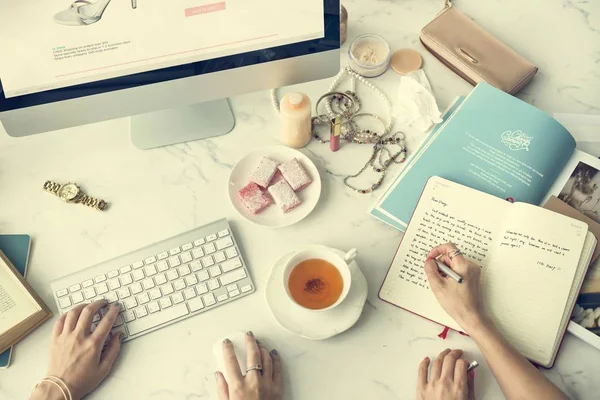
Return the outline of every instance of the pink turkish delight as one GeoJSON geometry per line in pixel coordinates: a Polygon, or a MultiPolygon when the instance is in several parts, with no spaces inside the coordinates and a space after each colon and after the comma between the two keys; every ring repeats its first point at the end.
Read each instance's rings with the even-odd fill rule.
{"type": "Polygon", "coordinates": [[[239,190],[238,194],[241,199],[245,205],[254,215],[259,213],[269,206],[272,202],[271,198],[264,192],[261,189],[256,183],[250,182],[249,184],[240,190],[239,190]]]}
{"type": "Polygon", "coordinates": [[[288,212],[296,207],[301,204],[301,201],[296,194],[285,180],[281,180],[276,183],[268,188],[269,192],[275,201],[275,203],[279,205],[284,212],[288,212]]]}
{"type": "Polygon", "coordinates": [[[262,157],[258,165],[254,170],[251,175],[251,181],[255,183],[264,189],[268,187],[271,180],[277,171],[278,163],[266,157],[262,157]]]}
{"type": "Polygon", "coordinates": [[[307,187],[313,181],[308,175],[297,159],[294,158],[279,166],[278,169],[282,174],[285,179],[294,191],[299,191],[307,187]]]}
{"type": "Polygon", "coordinates": [[[279,170],[277,170],[275,174],[271,180],[269,184],[269,186],[271,186],[280,181],[285,179],[279,170]]]}

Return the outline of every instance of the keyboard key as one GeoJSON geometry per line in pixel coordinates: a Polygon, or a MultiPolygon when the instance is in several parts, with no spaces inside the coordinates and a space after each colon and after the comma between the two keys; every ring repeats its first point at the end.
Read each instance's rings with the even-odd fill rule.
{"type": "Polygon", "coordinates": [[[130,287],[132,295],[135,295],[142,292],[142,287],[140,283],[135,283],[130,287]]]}
{"type": "Polygon", "coordinates": [[[226,248],[225,252],[227,256],[227,258],[232,258],[237,256],[238,254],[238,253],[235,247],[231,247],[227,249],[226,248]]]}
{"type": "Polygon", "coordinates": [[[130,310],[129,310],[124,313],[123,314],[123,318],[126,323],[127,323],[134,320],[136,318],[134,312],[130,310]]]}
{"type": "Polygon", "coordinates": [[[228,285],[242,279],[247,277],[247,275],[244,269],[238,269],[234,271],[226,274],[225,274],[219,278],[220,280],[222,285],[228,285]]]}
{"type": "Polygon", "coordinates": [[[106,275],[99,275],[94,279],[96,283],[100,283],[106,281],[106,275]]]}
{"type": "Polygon", "coordinates": [[[156,313],[156,312],[160,311],[160,307],[158,303],[159,302],[154,301],[152,302],[150,302],[147,307],[150,314],[156,313]]]}
{"type": "Polygon", "coordinates": [[[193,244],[191,243],[187,243],[183,245],[181,246],[183,247],[181,247],[183,251],[187,251],[192,249],[193,248],[193,244]]]}
{"type": "Polygon", "coordinates": [[[144,269],[146,276],[150,277],[156,275],[157,271],[156,266],[154,265],[149,265],[144,268],[144,269]]]}
{"type": "Polygon", "coordinates": [[[114,328],[111,331],[111,337],[122,334],[122,338],[124,339],[128,337],[128,334],[124,326],[121,325],[121,326],[114,328]]]}
{"type": "Polygon", "coordinates": [[[108,285],[111,291],[112,289],[113,291],[121,287],[121,285],[118,279],[115,278],[108,281],[108,285]]]}
{"type": "Polygon", "coordinates": [[[61,297],[63,297],[67,295],[68,293],[68,289],[61,289],[56,292],[56,296],[60,298],[61,297]]]}
{"type": "Polygon", "coordinates": [[[155,284],[152,278],[149,278],[142,281],[142,284],[144,288],[144,290],[148,290],[154,288],[155,286],[155,284]]]}
{"type": "Polygon", "coordinates": [[[174,292],[174,291],[173,287],[171,283],[168,283],[163,286],[160,287],[160,288],[162,292],[165,296],[170,294],[174,292]]]}
{"type": "Polygon", "coordinates": [[[226,293],[218,296],[217,297],[217,301],[220,302],[224,301],[228,299],[228,295],[226,293]]]}
{"type": "Polygon", "coordinates": [[[188,300],[192,298],[196,297],[196,293],[194,289],[195,288],[189,288],[185,290],[184,289],[183,294],[186,300],[188,300]]]}
{"type": "Polygon", "coordinates": [[[118,270],[115,270],[111,271],[107,274],[109,280],[110,279],[117,277],[119,275],[119,271],[118,270]]]}
{"type": "Polygon", "coordinates": [[[96,296],[96,292],[94,288],[92,287],[88,287],[90,288],[84,289],[83,293],[84,295],[86,300],[89,300],[95,297],[96,296]]]}
{"type": "Polygon", "coordinates": [[[119,299],[125,299],[131,296],[130,289],[127,287],[126,287],[119,289],[117,292],[119,299]]]}
{"type": "Polygon", "coordinates": [[[178,256],[175,256],[168,259],[170,267],[176,267],[182,264],[178,256]]]}
{"type": "Polygon", "coordinates": [[[123,324],[123,319],[121,315],[118,315],[113,324],[113,327],[117,327],[123,324]]]}
{"type": "Polygon", "coordinates": [[[197,248],[192,251],[193,258],[195,259],[203,257],[205,255],[203,250],[201,248],[197,248]]]}
{"type": "Polygon", "coordinates": [[[217,266],[211,267],[209,270],[209,274],[210,272],[211,277],[216,277],[221,275],[222,273],[220,268],[217,264],[217,266]]]}
{"type": "Polygon", "coordinates": [[[153,256],[146,258],[144,261],[144,262],[146,265],[153,264],[157,261],[156,257],[154,256],[153,256]]]}
{"type": "Polygon", "coordinates": [[[94,281],[91,279],[89,280],[87,280],[82,283],[82,287],[85,288],[86,288],[90,287],[94,285],[94,281]]]}
{"type": "Polygon", "coordinates": [[[178,291],[182,290],[186,288],[186,285],[183,279],[179,279],[175,281],[174,280],[173,284],[176,291],[178,291]]]}
{"type": "Polygon", "coordinates": [[[168,297],[164,297],[159,300],[159,303],[162,309],[165,309],[173,305],[170,298],[168,297]]]}
{"type": "Polygon", "coordinates": [[[223,271],[224,272],[228,272],[238,268],[242,266],[242,263],[239,257],[236,257],[220,264],[223,271]]]}
{"type": "Polygon", "coordinates": [[[224,252],[222,251],[218,251],[220,252],[215,253],[213,257],[214,257],[214,260],[218,263],[225,261],[227,259],[224,252]]]}
{"type": "Polygon", "coordinates": [[[200,310],[204,308],[204,304],[203,304],[201,299],[199,298],[194,298],[188,302],[188,307],[189,305],[190,312],[194,312],[200,310]]]}
{"type": "Polygon", "coordinates": [[[211,293],[208,294],[203,296],[202,299],[205,305],[208,306],[214,305],[216,302],[214,295],[211,293]]]}
{"type": "Polygon", "coordinates": [[[123,303],[127,309],[128,310],[130,310],[138,306],[138,304],[134,296],[129,298],[127,298],[123,303]]]}
{"type": "Polygon", "coordinates": [[[118,303],[119,305],[119,313],[121,313],[125,311],[125,307],[122,303],[118,303]]]}
{"type": "Polygon", "coordinates": [[[72,292],[76,292],[80,290],[81,290],[81,285],[79,284],[75,284],[69,287],[69,292],[74,293],[72,292]]]}
{"type": "Polygon", "coordinates": [[[213,279],[208,282],[208,286],[210,290],[215,290],[219,288],[220,286],[220,285],[217,279],[213,279]]]}
{"type": "Polygon", "coordinates": [[[193,260],[192,254],[188,251],[185,252],[180,255],[180,256],[182,263],[188,263],[193,260]]]}
{"type": "Polygon", "coordinates": [[[80,292],[76,292],[71,296],[73,303],[74,304],[78,304],[82,302],[83,302],[84,298],[83,294],[80,292]]]}
{"type": "Polygon", "coordinates": [[[231,237],[226,237],[224,238],[219,240],[215,242],[215,244],[218,250],[222,250],[229,247],[233,246],[233,241],[231,237]]]}
{"type": "Polygon", "coordinates": [[[108,292],[105,296],[106,301],[110,303],[114,303],[114,302],[118,301],[118,297],[116,293],[114,292],[108,292]]]}
{"type": "Polygon", "coordinates": [[[202,238],[194,241],[194,246],[198,247],[199,246],[203,245],[205,242],[206,241],[202,238]]]}
{"type": "Polygon", "coordinates": [[[159,259],[157,260],[164,260],[168,258],[169,256],[168,252],[163,252],[159,254],[158,254],[157,258],[159,259]]]}
{"type": "Polygon", "coordinates": [[[233,284],[228,286],[226,287],[228,288],[226,288],[228,292],[230,292],[238,289],[238,288],[237,284],[233,284]]]}
{"type": "Polygon", "coordinates": [[[161,272],[167,271],[169,268],[169,267],[166,261],[159,261],[156,265],[158,271],[161,272]]]}
{"type": "Polygon", "coordinates": [[[214,261],[211,255],[205,257],[201,260],[204,267],[206,268],[211,266],[214,265],[214,261]]]}
{"type": "Polygon", "coordinates": [[[198,278],[202,283],[210,278],[207,270],[202,270],[196,274],[198,278]]]}
{"type": "Polygon", "coordinates": [[[132,264],[133,268],[134,269],[138,269],[143,267],[144,266],[144,262],[142,261],[138,261],[132,264]]]}
{"type": "Polygon", "coordinates": [[[133,281],[132,275],[129,273],[126,274],[121,276],[120,281],[122,286],[125,286],[131,284],[133,281]]]}
{"type": "Polygon", "coordinates": [[[232,297],[234,297],[240,295],[240,291],[239,290],[236,290],[229,292],[229,296],[232,297]]]}
{"type": "Polygon", "coordinates": [[[180,276],[181,277],[188,275],[192,272],[191,271],[188,265],[183,265],[177,269],[180,276]]]}
{"type": "Polygon", "coordinates": [[[182,250],[178,247],[174,247],[176,248],[171,249],[169,252],[171,256],[173,256],[179,254],[181,251],[182,250]]]}
{"type": "Polygon", "coordinates": [[[208,236],[207,235],[206,240],[208,242],[213,241],[217,239],[217,235],[216,234],[212,234],[208,236]]]}
{"type": "MultiPolygon", "coordinates": [[[[135,313],[137,318],[142,318],[148,315],[148,312],[145,306],[141,306],[135,309],[135,313]]],[[[135,323],[135,321],[133,321],[127,326],[129,331],[132,335],[136,333],[132,333],[131,325],[135,323]]]]}
{"type": "Polygon", "coordinates": [[[195,287],[198,295],[200,295],[204,294],[208,292],[208,288],[206,284],[205,283],[201,283],[195,287]]]}
{"type": "Polygon", "coordinates": [[[221,238],[229,235],[230,233],[228,229],[224,229],[224,230],[218,232],[219,239],[220,238],[221,238]]]}
{"type": "Polygon", "coordinates": [[[169,281],[175,280],[175,279],[179,278],[179,274],[178,274],[177,270],[169,270],[166,275],[169,281]]]}
{"type": "Polygon", "coordinates": [[[68,296],[59,299],[59,303],[60,307],[64,309],[65,308],[69,307],[72,304],[70,299],[68,296]]]}
{"type": "Polygon", "coordinates": [[[191,268],[192,272],[196,272],[202,269],[202,265],[200,260],[194,260],[189,264],[191,268]]]}
{"type": "Polygon", "coordinates": [[[204,246],[204,250],[206,254],[211,254],[215,252],[216,251],[216,247],[215,247],[214,243],[210,243],[204,246]]]}
{"type": "Polygon", "coordinates": [[[183,294],[182,296],[181,292],[180,292],[173,294],[171,297],[174,304],[178,304],[184,301],[183,294]]]}
{"type": "Polygon", "coordinates": [[[167,282],[167,279],[164,273],[161,273],[157,275],[156,276],[154,279],[156,283],[156,285],[161,285],[167,282]]]}
{"type": "Polygon", "coordinates": [[[145,278],[145,276],[143,270],[136,270],[135,272],[134,270],[133,276],[135,281],[139,281],[145,278]]]}
{"type": "Polygon", "coordinates": [[[101,295],[107,293],[109,289],[106,283],[101,283],[96,286],[96,291],[98,295],[101,295]]]}
{"type": "Polygon", "coordinates": [[[162,295],[161,290],[158,288],[154,288],[148,292],[151,299],[152,300],[156,300],[163,296],[162,295]]]}
{"type": "Polygon", "coordinates": [[[158,325],[166,323],[189,314],[186,304],[180,304],[171,307],[159,313],[152,314],[143,319],[131,321],[127,326],[129,332],[132,336],[153,328],[158,325]]]}
{"type": "Polygon", "coordinates": [[[198,282],[198,281],[197,277],[193,274],[191,275],[186,277],[185,280],[187,286],[189,287],[197,284],[198,282]]]}
{"type": "Polygon", "coordinates": [[[128,273],[132,271],[132,267],[129,265],[125,266],[120,268],[120,273],[123,274],[128,273]]]}
{"type": "Polygon", "coordinates": [[[139,304],[145,304],[149,302],[150,300],[148,293],[144,292],[137,296],[137,300],[139,304]]]}

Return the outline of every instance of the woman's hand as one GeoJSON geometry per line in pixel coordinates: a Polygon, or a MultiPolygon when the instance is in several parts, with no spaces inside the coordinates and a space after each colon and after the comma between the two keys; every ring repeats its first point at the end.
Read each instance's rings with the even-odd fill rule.
{"type": "Polygon", "coordinates": [[[428,371],[430,363],[429,358],[425,358],[419,366],[418,376],[417,395],[417,400],[474,400],[474,375],[472,371],[467,374],[468,362],[461,358],[463,354],[463,350],[450,350],[448,349],[439,354],[438,358],[434,361],[428,379],[428,371]]]}
{"type": "MultiPolygon", "coordinates": [[[[74,400],[78,400],[92,391],[106,378],[119,354],[121,343],[120,335],[114,335],[103,352],[103,346],[119,313],[119,304],[109,306],[108,311],[98,324],[95,330],[91,332],[92,321],[95,315],[108,304],[103,300],[88,304],[82,304],[60,316],[53,330],[50,351],[50,356],[47,376],[55,376],[63,380],[71,392],[74,400]]],[[[52,384],[44,383],[47,387],[37,386],[36,391],[48,391],[52,384]]],[[[33,398],[38,398],[35,391],[33,398]]],[[[51,390],[59,390],[55,388],[51,390]]]]}
{"type": "Polygon", "coordinates": [[[263,371],[251,370],[244,375],[240,369],[239,364],[232,342],[226,339],[223,343],[223,354],[226,373],[230,378],[229,383],[221,372],[216,372],[217,386],[220,400],[282,400],[282,383],[280,358],[276,350],[269,351],[263,346],[258,344],[251,331],[246,334],[247,368],[261,364],[263,371]]]}
{"type": "Polygon", "coordinates": [[[481,322],[484,315],[480,295],[480,280],[481,268],[467,260],[463,255],[458,255],[450,259],[449,253],[457,249],[455,245],[450,243],[435,247],[429,254],[425,266],[425,270],[431,288],[439,303],[450,316],[468,333],[470,327],[481,322]],[[438,257],[440,261],[451,267],[456,272],[463,277],[463,282],[459,283],[441,273],[433,259],[438,257]]]}

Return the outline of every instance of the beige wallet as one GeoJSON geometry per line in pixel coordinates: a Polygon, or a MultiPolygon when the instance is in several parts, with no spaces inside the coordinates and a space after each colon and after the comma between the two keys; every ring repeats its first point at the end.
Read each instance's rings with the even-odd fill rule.
{"type": "Polygon", "coordinates": [[[474,85],[480,82],[486,82],[510,94],[516,94],[530,81],[537,72],[538,68],[518,54],[502,42],[486,31],[452,5],[450,1],[446,1],[446,7],[426,26],[422,29],[420,37],[422,43],[431,53],[449,68],[468,82],[474,85]]]}

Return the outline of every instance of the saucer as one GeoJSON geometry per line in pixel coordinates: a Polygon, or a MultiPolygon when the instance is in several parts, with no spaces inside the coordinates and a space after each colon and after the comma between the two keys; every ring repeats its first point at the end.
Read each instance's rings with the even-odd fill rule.
{"type": "MultiPolygon", "coordinates": [[[[347,330],[355,324],[360,316],[367,298],[368,288],[366,279],[355,260],[350,265],[352,280],[351,286],[347,296],[338,306],[328,311],[312,312],[302,308],[289,299],[282,284],[284,267],[295,251],[285,254],[273,267],[266,285],[265,295],[267,303],[275,320],[283,329],[307,339],[322,340],[335,336],[347,330]]],[[[336,249],[332,249],[342,257],[346,254],[336,249]]]]}
{"type": "Polygon", "coordinates": [[[239,214],[245,219],[258,225],[270,227],[284,227],[297,223],[310,214],[317,204],[321,193],[321,180],[318,169],[308,157],[299,151],[283,146],[270,146],[248,154],[236,163],[230,175],[228,191],[231,203],[239,214]],[[248,184],[252,172],[263,156],[278,162],[283,163],[292,159],[296,158],[305,170],[312,180],[311,184],[297,194],[302,202],[299,206],[289,212],[285,213],[274,203],[258,214],[252,214],[246,207],[238,196],[238,191],[248,184]]]}

